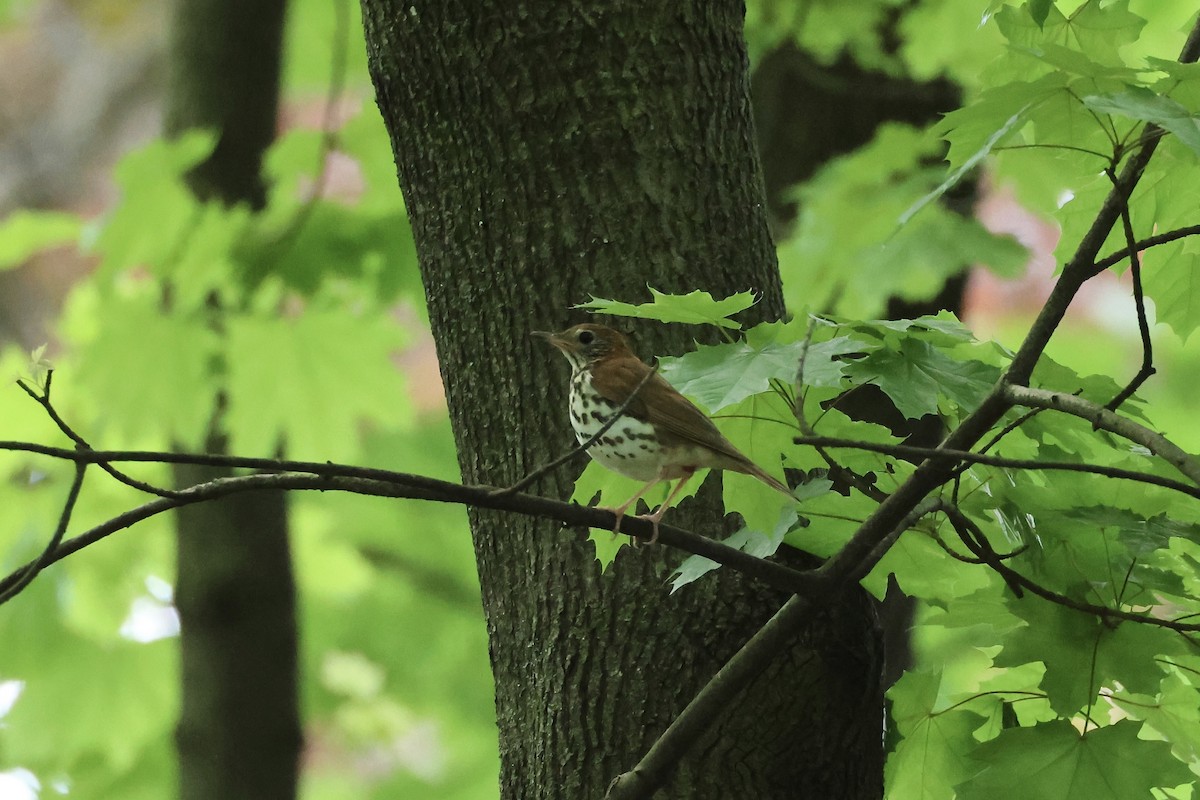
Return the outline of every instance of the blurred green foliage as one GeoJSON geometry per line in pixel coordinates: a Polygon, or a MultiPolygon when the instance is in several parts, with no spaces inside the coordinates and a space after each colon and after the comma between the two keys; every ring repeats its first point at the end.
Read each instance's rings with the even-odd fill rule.
{"type": "MultiPolygon", "coordinates": [[[[123,158],[113,174],[121,200],[101,218],[84,225],[70,214],[22,212],[0,224],[0,269],[35,251],[76,239],[99,260],[94,274],[75,289],[62,315],[53,399],[59,412],[99,447],[168,449],[173,441],[199,450],[218,389],[227,397],[226,429],[235,452],[270,454],[285,440],[289,456],[360,463],[458,479],[453,442],[444,412],[419,412],[395,360],[419,338],[424,299],[387,137],[370,96],[357,4],[300,0],[290,6],[285,77],[289,104],[323,108],[337,58],[346,62],[338,108],[361,106],[327,141],[319,130],[300,128],[284,134],[266,156],[270,201],[263,213],[195,201],[181,175],[210,152],[214,138],[201,130],[172,141],[156,140],[123,158]],[[329,160],[352,165],[353,192],[321,194],[329,160]],[[224,308],[219,325],[212,325],[212,299],[224,308]]],[[[303,704],[308,741],[303,786],[304,798],[407,797],[471,800],[497,795],[497,748],[486,640],[466,516],[462,508],[314,494],[291,497],[294,557],[300,590],[303,704]]],[[[160,798],[174,793],[172,732],[178,709],[178,679],[169,603],[173,564],[170,518],[159,516],[94,548],[94,556],[47,571],[21,598],[0,611],[0,681],[20,681],[21,693],[0,727],[0,769],[28,767],[48,794],[56,781],[78,797],[160,798]]],[[[0,564],[6,572],[34,556],[54,525],[71,470],[39,458],[0,451],[0,564]]],[[[10,348],[1,357],[8,386],[0,390],[0,437],[65,443],[42,413],[11,381],[30,372],[27,355],[10,348]]],[[[97,475],[88,477],[71,533],[143,502],[136,492],[97,475]]],[[[148,464],[130,471],[158,485],[170,484],[168,470],[148,464]]]]}

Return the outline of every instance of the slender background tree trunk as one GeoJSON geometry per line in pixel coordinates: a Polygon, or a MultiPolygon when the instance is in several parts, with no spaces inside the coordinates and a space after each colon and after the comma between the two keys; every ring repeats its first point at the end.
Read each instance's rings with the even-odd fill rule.
{"type": "MultiPolygon", "coordinates": [[[[505,484],[573,443],[566,415],[566,366],[529,338],[529,330],[560,327],[579,315],[568,308],[592,295],[635,300],[647,297],[646,284],[665,291],[760,291],[759,320],[783,313],[749,108],[741,4],[730,0],[493,2],[362,0],[371,68],[415,234],[465,482],[505,484]]],[[[476,510],[471,519],[490,637],[502,758],[502,798],[600,798],[612,777],[631,766],[696,692],[784,599],[725,572],[670,596],[664,583],[678,556],[658,548],[626,549],[608,575],[600,576],[583,532],[476,510]]],[[[881,793],[879,659],[870,607],[858,597],[818,620],[699,742],[661,798],[877,798],[881,793]]],[[[698,330],[678,326],[641,326],[637,331],[642,356],[681,351],[698,330]]],[[[675,521],[715,535],[723,532],[712,491],[672,513],[675,521]]],[[[573,475],[564,470],[539,488],[550,495],[568,495],[573,475]]]]}
{"type": "MultiPolygon", "coordinates": [[[[242,494],[178,511],[176,606],[181,620],[182,707],[177,733],[181,797],[185,800],[288,800],[296,795],[299,753],[302,740],[297,697],[297,640],[295,594],[288,544],[284,493],[242,494]]],[[[167,125],[168,133],[199,127],[216,129],[220,137],[214,153],[190,175],[192,188],[201,198],[260,206],[265,199],[260,169],[262,155],[275,136],[284,0],[179,0],[173,27],[167,125]]],[[[175,469],[177,485],[185,486],[227,475],[227,471],[181,465],[175,469]]],[[[225,443],[214,433],[208,444],[210,452],[222,452],[225,443]]]]}

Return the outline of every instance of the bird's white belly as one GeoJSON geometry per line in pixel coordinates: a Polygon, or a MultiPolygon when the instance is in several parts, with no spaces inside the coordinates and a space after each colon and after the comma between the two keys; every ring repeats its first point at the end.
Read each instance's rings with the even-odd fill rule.
{"type": "MultiPolygon", "coordinates": [[[[651,424],[623,414],[587,451],[590,456],[607,468],[636,480],[648,481],[658,476],[662,465],[663,454],[651,424]]],[[[589,375],[583,371],[574,374],[570,402],[570,417],[578,442],[582,444],[592,438],[607,422],[619,406],[593,392],[589,375]]]]}

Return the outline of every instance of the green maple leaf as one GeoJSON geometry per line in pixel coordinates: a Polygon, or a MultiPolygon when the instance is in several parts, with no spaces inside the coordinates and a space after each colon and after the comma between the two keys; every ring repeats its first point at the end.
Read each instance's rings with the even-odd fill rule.
{"type": "Polygon", "coordinates": [[[1113,702],[1133,719],[1143,721],[1150,731],[1143,730],[1143,738],[1161,738],[1169,742],[1177,756],[1182,760],[1194,763],[1200,756],[1200,693],[1177,673],[1166,676],[1161,685],[1161,692],[1158,696],[1113,694],[1113,702]]]}
{"type": "Polygon", "coordinates": [[[741,292],[719,300],[707,292],[697,290],[685,295],[674,295],[661,293],[652,287],[648,287],[654,299],[650,302],[637,305],[593,296],[590,301],[574,306],[595,313],[655,320],[666,322],[713,325],[729,329],[741,329],[741,324],[728,318],[753,306],[759,298],[752,292],[741,292]]]}
{"type": "MultiPolygon", "coordinates": [[[[662,375],[682,393],[694,399],[714,413],[754,395],[768,391],[772,380],[793,384],[805,346],[804,341],[760,343],[740,342],[701,347],[683,357],[662,359],[662,375]]],[[[862,350],[864,344],[845,335],[828,340],[810,344],[807,349],[803,382],[805,386],[839,386],[847,364],[840,357],[862,350]]]]}
{"type": "Polygon", "coordinates": [[[294,457],[353,461],[363,422],[400,428],[412,423],[411,405],[400,374],[390,364],[391,355],[403,342],[403,332],[390,319],[376,315],[361,316],[311,309],[294,318],[246,316],[230,317],[227,322],[228,407],[226,419],[233,451],[247,453],[271,453],[284,439],[294,457]]]}
{"type": "MultiPolygon", "coordinates": [[[[1105,548],[1103,558],[1119,581],[1127,574],[1130,579],[1151,585],[1156,589],[1178,594],[1184,593],[1181,576],[1173,571],[1158,569],[1146,561],[1168,547],[1171,537],[1181,537],[1194,541],[1200,541],[1200,523],[1172,519],[1161,513],[1149,518],[1128,510],[1103,505],[1085,508],[1071,508],[1064,512],[1064,517],[1084,522],[1097,530],[1115,529],[1118,541],[1124,548],[1105,548]]],[[[1127,594],[1122,598],[1130,603],[1144,598],[1131,599],[1127,594]]],[[[1119,591],[1120,587],[1114,587],[1111,591],[1119,591]]]]}
{"type": "MultiPolygon", "coordinates": [[[[217,336],[191,317],[160,312],[153,297],[114,298],[103,306],[104,324],[79,347],[78,383],[88,387],[102,413],[102,417],[129,441],[139,441],[139,436],[153,435],[175,438],[189,448],[199,449],[211,414],[216,393],[210,374],[211,361],[217,351],[217,336]]],[[[85,289],[77,296],[81,302],[95,295],[85,289]]]]}
{"type": "Polygon", "coordinates": [[[1026,619],[1028,624],[1013,631],[1003,641],[1003,649],[995,658],[995,665],[1005,667],[1040,661],[1047,667],[1041,684],[1055,711],[1064,716],[1072,715],[1093,702],[1102,687],[1111,687],[1118,683],[1132,691],[1150,693],[1156,692],[1164,674],[1155,659],[1162,654],[1172,654],[1179,651],[1173,634],[1158,628],[1131,622],[1122,622],[1111,628],[1093,616],[1049,603],[1035,603],[1027,600],[1014,603],[1011,610],[1026,619]]]}
{"type": "Polygon", "coordinates": [[[985,721],[981,716],[964,708],[937,711],[942,681],[940,672],[918,672],[907,672],[887,693],[892,702],[891,715],[902,738],[888,758],[885,770],[886,797],[896,800],[950,800],[954,797],[953,786],[971,775],[977,769],[969,754],[978,746],[971,733],[985,721]]]}
{"type": "Polygon", "coordinates": [[[1099,113],[1122,116],[1155,124],[1175,135],[1193,152],[1200,156],[1200,115],[1191,112],[1175,100],[1158,94],[1147,88],[1139,86],[1129,86],[1124,91],[1086,96],[1082,99],[1085,106],[1099,113]]]}
{"type": "Polygon", "coordinates": [[[960,409],[969,410],[977,406],[999,378],[999,368],[974,360],[955,360],[927,342],[906,337],[897,348],[881,348],[848,366],[846,375],[857,382],[877,384],[893,401],[898,410],[912,420],[938,411],[938,397],[944,397],[954,402],[960,409]]]}
{"type": "Polygon", "coordinates": [[[980,746],[972,756],[982,767],[979,773],[957,786],[958,800],[992,800],[996,798],[1018,796],[1025,800],[1126,800],[1150,796],[1151,787],[1171,787],[1190,782],[1194,777],[1181,762],[1171,756],[1169,744],[1138,739],[1136,725],[1128,722],[1092,730],[1084,737],[1068,721],[1062,720],[1029,727],[1004,729],[998,737],[980,746]]]}
{"type": "Polygon", "coordinates": [[[926,315],[914,319],[852,320],[839,321],[840,326],[865,335],[876,340],[886,341],[891,333],[897,333],[923,341],[939,347],[950,347],[955,345],[974,341],[974,335],[952,312],[942,311],[935,315],[926,315]]]}
{"type": "Polygon", "coordinates": [[[47,573],[45,581],[38,580],[22,596],[23,613],[0,618],[0,635],[6,643],[4,677],[25,682],[23,693],[4,719],[4,728],[21,732],[13,736],[5,729],[3,743],[6,760],[50,773],[70,772],[100,765],[119,771],[132,769],[146,748],[168,734],[178,708],[178,690],[169,677],[177,667],[177,644],[168,638],[145,644],[109,637],[95,641],[68,629],[60,617],[62,597],[70,594],[64,582],[55,580],[47,573]],[[60,725],[62,692],[74,692],[84,703],[72,714],[70,725],[60,725]],[[95,680],[97,663],[114,670],[104,682],[95,680]],[[111,735],[115,725],[123,732],[121,736],[111,735]]]}
{"type": "Polygon", "coordinates": [[[908,594],[927,601],[948,600],[977,592],[992,580],[986,570],[949,558],[929,536],[918,530],[912,530],[903,534],[862,582],[863,586],[881,600],[887,592],[887,575],[894,575],[898,584],[908,594]]]}
{"type": "MultiPolygon", "coordinates": [[[[606,468],[597,462],[590,460],[576,482],[570,500],[575,503],[605,508],[617,508],[643,486],[644,482],[628,478],[606,468]]],[[[588,534],[602,571],[607,570],[621,548],[629,544],[629,537],[622,535],[614,536],[610,530],[593,530],[588,534]]],[[[669,489],[669,483],[665,482],[646,493],[637,505],[627,511],[631,515],[651,510],[664,500],[669,489]]],[[[695,476],[674,503],[694,495],[707,477],[708,471],[704,470],[695,476]]],[[[575,447],[575,441],[572,437],[564,443],[564,447],[575,447]]]]}
{"type": "Polygon", "coordinates": [[[121,202],[104,220],[95,244],[104,257],[103,270],[120,270],[133,267],[156,266],[167,262],[186,250],[185,246],[195,224],[195,217],[201,205],[188,188],[182,176],[211,153],[218,137],[210,131],[192,130],[172,140],[159,139],[124,157],[114,170],[115,179],[122,192],[121,202]],[[154,235],[147,236],[146,231],[153,231],[154,235]]]}
{"type": "MultiPolygon", "coordinates": [[[[781,512],[779,521],[772,532],[766,533],[744,527],[725,539],[723,543],[760,558],[766,558],[774,554],[788,533],[796,523],[798,515],[794,507],[787,507],[781,512]]],[[[696,580],[719,567],[718,563],[702,556],[691,555],[678,566],[672,576],[671,593],[696,580]]]]}
{"type": "Polygon", "coordinates": [[[976,101],[949,113],[933,129],[934,133],[943,136],[949,146],[947,160],[956,171],[955,175],[964,174],[990,154],[995,148],[1017,134],[1028,121],[1031,113],[1042,104],[1065,87],[1067,80],[1065,75],[1052,73],[1034,81],[1015,81],[984,91],[976,101]]]}
{"type": "Polygon", "coordinates": [[[1063,14],[1053,3],[1040,2],[1036,9],[1031,6],[1029,15],[1012,6],[1003,9],[994,17],[1001,31],[1015,46],[1037,47],[1053,44],[1071,48],[1106,60],[1115,65],[1122,65],[1118,49],[1137,40],[1145,20],[1129,11],[1129,0],[1117,0],[1111,3],[1085,2],[1068,16],[1063,14]]]}
{"type": "Polygon", "coordinates": [[[1040,29],[1044,25],[1050,11],[1053,6],[1053,0],[1030,0],[1028,7],[1029,15],[1040,29]]]}
{"type": "Polygon", "coordinates": [[[1142,263],[1149,262],[1156,268],[1142,271],[1146,295],[1154,300],[1156,319],[1170,326],[1185,343],[1200,322],[1200,246],[1189,238],[1158,248],[1158,252],[1144,254],[1142,263]]]}

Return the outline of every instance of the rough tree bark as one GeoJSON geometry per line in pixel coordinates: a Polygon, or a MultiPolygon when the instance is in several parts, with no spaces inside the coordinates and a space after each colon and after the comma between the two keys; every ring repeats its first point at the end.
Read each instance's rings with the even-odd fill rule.
{"type": "MultiPolygon", "coordinates": [[[[566,366],[529,339],[529,330],[563,326],[587,294],[635,300],[646,297],[646,284],[665,291],[707,290],[719,295],[754,287],[763,293],[758,318],[779,316],[782,306],[749,110],[741,2],[730,0],[583,1],[544,3],[527,0],[362,0],[371,69],[414,229],[464,480],[504,484],[571,444],[565,401],[566,366]]],[[[600,798],[612,777],[631,766],[694,694],[784,599],[724,572],[670,596],[663,582],[678,556],[655,548],[625,549],[608,575],[600,576],[582,532],[477,510],[471,520],[490,638],[501,746],[501,796],[511,798],[600,798]]],[[[877,798],[881,793],[881,711],[877,644],[869,605],[859,598],[819,619],[698,743],[660,798],[877,798]]],[[[641,355],[680,351],[697,330],[674,326],[644,326],[638,330],[641,355]]],[[[721,529],[712,491],[672,513],[676,522],[718,535],[721,529]]],[[[547,494],[566,496],[573,476],[564,471],[540,486],[547,494]]]]}
{"type": "MultiPolygon", "coordinates": [[[[299,752],[302,740],[297,699],[297,642],[294,586],[289,552],[284,494],[263,491],[188,507],[178,512],[176,605],[181,623],[182,708],[176,736],[180,776],[180,796],[186,800],[288,800],[296,795],[299,752]]],[[[220,131],[215,152],[189,175],[192,188],[201,198],[260,206],[265,199],[259,164],[275,133],[284,0],[179,0],[172,32],[167,120],[168,133],[202,126],[220,131]]],[[[227,475],[228,471],[182,465],[175,470],[177,485],[185,486],[227,475]]],[[[207,444],[210,452],[223,452],[224,442],[215,432],[207,444]]]]}

